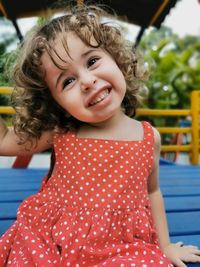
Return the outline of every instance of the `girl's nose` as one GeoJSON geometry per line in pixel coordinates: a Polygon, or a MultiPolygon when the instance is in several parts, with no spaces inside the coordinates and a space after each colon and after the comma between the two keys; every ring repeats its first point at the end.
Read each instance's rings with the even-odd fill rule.
{"type": "Polygon", "coordinates": [[[81,90],[82,92],[86,92],[94,88],[94,86],[96,82],[96,77],[92,75],[87,75],[81,79],[81,90]]]}

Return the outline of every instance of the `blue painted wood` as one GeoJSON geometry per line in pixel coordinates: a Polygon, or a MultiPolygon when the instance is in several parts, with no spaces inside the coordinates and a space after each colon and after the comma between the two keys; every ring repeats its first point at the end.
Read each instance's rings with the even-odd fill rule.
{"type": "Polygon", "coordinates": [[[3,177],[23,177],[29,178],[31,177],[35,178],[42,177],[49,171],[46,169],[40,168],[36,168],[20,169],[12,168],[14,169],[8,168],[1,168],[0,171],[0,178],[3,177]],[[27,172],[30,175],[27,177],[27,172]]]}
{"type": "Polygon", "coordinates": [[[0,203],[11,202],[21,202],[26,198],[31,195],[35,194],[38,190],[38,189],[36,190],[21,191],[17,191],[11,194],[11,192],[10,191],[4,192],[0,192],[0,203]]]}
{"type": "Polygon", "coordinates": [[[182,196],[176,197],[170,196],[172,197],[166,197],[164,198],[166,211],[169,212],[189,211],[200,211],[200,196],[182,196]]]}
{"type": "Polygon", "coordinates": [[[200,235],[200,211],[195,212],[191,211],[187,212],[173,212],[167,213],[167,216],[170,234],[171,236],[184,235],[200,235]]]}
{"type": "Polygon", "coordinates": [[[20,180],[19,183],[15,184],[16,183],[4,184],[0,184],[0,195],[2,191],[3,192],[11,192],[15,193],[13,192],[26,191],[33,191],[33,190],[35,191],[39,189],[39,187],[40,183],[36,182],[33,184],[34,183],[29,184],[25,183],[27,184],[20,183],[20,180]]]}
{"type": "Polygon", "coordinates": [[[6,231],[10,226],[11,228],[11,225],[16,221],[12,219],[8,220],[10,219],[1,220],[0,218],[0,236],[2,236],[6,231]]]}
{"type": "MultiPolygon", "coordinates": [[[[169,197],[169,196],[173,197],[184,196],[199,196],[200,194],[200,186],[195,185],[181,186],[175,187],[177,186],[164,186],[163,188],[161,184],[161,189],[164,196],[165,197],[169,197]]],[[[191,183],[192,185],[192,182],[191,183]]]]}
{"type": "Polygon", "coordinates": [[[3,219],[9,219],[7,220],[14,219],[12,220],[16,219],[16,217],[17,209],[20,204],[20,202],[12,202],[10,203],[0,203],[0,220],[3,219]]]}
{"type": "Polygon", "coordinates": [[[171,236],[171,241],[175,243],[178,242],[183,242],[183,244],[191,245],[195,245],[194,246],[198,244],[200,244],[200,235],[180,235],[178,236],[171,236]]]}

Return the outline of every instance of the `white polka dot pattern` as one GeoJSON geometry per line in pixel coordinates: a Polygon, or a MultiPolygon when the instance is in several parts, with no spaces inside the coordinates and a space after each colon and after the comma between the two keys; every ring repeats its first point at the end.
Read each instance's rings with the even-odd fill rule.
{"type": "Polygon", "coordinates": [[[172,266],[159,248],[151,214],[147,190],[147,179],[152,169],[153,153],[153,133],[152,128],[147,122],[143,122],[144,132],[144,137],[142,141],[121,141],[79,138],[73,133],[64,134],[55,136],[56,170],[48,182],[44,182],[40,192],[26,199],[19,207],[15,224],[0,238],[0,266],[29,266],[47,267],[52,266],[73,266],[77,267],[86,266],[135,266],[139,267],[156,266],[172,266]]]}

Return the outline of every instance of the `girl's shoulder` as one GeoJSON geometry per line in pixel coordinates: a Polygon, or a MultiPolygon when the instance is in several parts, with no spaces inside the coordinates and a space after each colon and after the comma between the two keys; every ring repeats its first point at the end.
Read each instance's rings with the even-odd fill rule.
{"type": "Polygon", "coordinates": [[[151,146],[152,144],[154,148],[159,149],[161,144],[161,137],[159,131],[153,126],[152,125],[150,122],[146,121],[142,121],[141,123],[143,127],[144,131],[144,140],[148,140],[146,141],[151,142],[151,146]]]}
{"type": "Polygon", "coordinates": [[[141,121],[140,124],[143,130],[143,139],[145,140],[152,141],[153,143],[158,141],[158,140],[160,137],[159,133],[155,127],[153,126],[152,125],[150,122],[146,121],[141,121]]]}

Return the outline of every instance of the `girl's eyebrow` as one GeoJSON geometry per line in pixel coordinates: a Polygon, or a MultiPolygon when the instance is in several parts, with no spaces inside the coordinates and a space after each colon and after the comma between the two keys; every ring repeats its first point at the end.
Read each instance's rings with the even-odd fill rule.
{"type": "Polygon", "coordinates": [[[90,49],[85,52],[80,56],[82,57],[87,56],[89,54],[93,52],[96,52],[97,51],[97,47],[95,50],[95,48],[91,48],[93,49],[90,49]]]}

